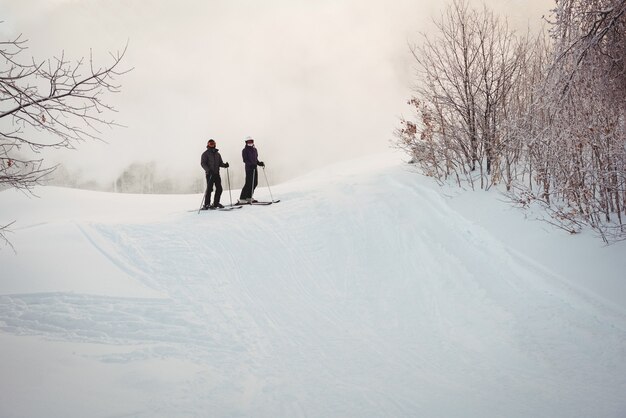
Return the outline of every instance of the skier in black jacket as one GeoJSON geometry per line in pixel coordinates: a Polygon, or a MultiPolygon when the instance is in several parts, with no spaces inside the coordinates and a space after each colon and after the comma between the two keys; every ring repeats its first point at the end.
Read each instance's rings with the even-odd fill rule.
{"type": "Polygon", "coordinates": [[[207,150],[201,155],[201,167],[205,170],[207,185],[204,201],[203,210],[211,208],[223,208],[224,206],[220,204],[220,198],[223,190],[221,182],[221,178],[219,172],[220,167],[228,168],[229,164],[223,162],[222,158],[216,147],[216,142],[212,139],[210,139],[207,144],[207,150]],[[215,185],[215,193],[213,203],[214,204],[210,205],[211,199],[210,199],[213,189],[213,185],[215,185]]]}

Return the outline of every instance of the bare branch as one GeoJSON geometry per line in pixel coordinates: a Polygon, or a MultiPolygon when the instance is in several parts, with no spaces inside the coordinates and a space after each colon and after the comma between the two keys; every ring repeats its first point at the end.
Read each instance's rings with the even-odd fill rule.
{"type": "MultiPolygon", "coordinates": [[[[42,159],[28,156],[49,148],[73,148],[77,142],[88,140],[101,140],[102,127],[122,126],[107,118],[106,114],[115,112],[115,108],[104,100],[105,95],[118,93],[122,89],[117,79],[131,70],[120,69],[127,50],[128,42],[123,50],[108,54],[111,62],[103,66],[96,65],[91,50],[88,62],[83,58],[73,63],[67,60],[63,51],[59,56],[41,61],[33,59],[21,60],[27,48],[27,41],[20,35],[13,39],[0,42],[0,187],[12,187],[32,193],[32,187],[42,183],[57,167],[46,167],[42,159]]],[[[7,225],[0,229],[0,239],[6,241],[7,225]]]]}

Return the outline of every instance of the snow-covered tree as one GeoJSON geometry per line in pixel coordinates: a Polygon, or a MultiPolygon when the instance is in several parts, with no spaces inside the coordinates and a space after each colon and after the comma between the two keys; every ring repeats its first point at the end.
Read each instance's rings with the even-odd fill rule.
{"type": "Polygon", "coordinates": [[[626,147],[626,24],[626,0],[558,0],[552,15],[553,62],[541,87],[544,98],[545,125],[540,137],[535,136],[532,145],[536,150],[529,157],[529,163],[536,167],[542,167],[541,176],[537,177],[539,188],[535,195],[556,211],[559,218],[573,224],[580,222],[589,224],[602,234],[606,240],[624,238],[626,234],[626,147]]]}
{"type": "Polygon", "coordinates": [[[418,72],[414,96],[409,102],[415,114],[412,119],[402,119],[402,125],[397,131],[397,145],[407,151],[426,173],[442,180],[455,175],[458,182],[466,179],[473,187],[477,168],[483,189],[502,181],[518,202],[541,202],[559,226],[575,233],[583,224],[591,225],[607,241],[626,238],[626,88],[626,0],[556,0],[548,37],[541,34],[535,39],[516,36],[505,23],[486,9],[472,11],[464,0],[454,0],[436,24],[438,31],[435,35],[424,36],[421,43],[411,49],[417,63],[418,72]]]}
{"type": "Polygon", "coordinates": [[[503,19],[497,17],[485,7],[479,10],[470,8],[466,0],[454,0],[435,24],[438,31],[432,35],[423,35],[421,43],[411,48],[417,67],[417,80],[414,90],[414,98],[409,102],[416,113],[416,120],[402,120],[403,126],[397,133],[399,145],[409,151],[433,175],[446,177],[452,173],[473,180],[472,172],[479,170],[481,187],[489,187],[487,179],[493,172],[499,170],[502,151],[506,146],[500,133],[507,116],[507,110],[513,97],[511,93],[522,73],[526,57],[527,40],[516,36],[503,19]]]}

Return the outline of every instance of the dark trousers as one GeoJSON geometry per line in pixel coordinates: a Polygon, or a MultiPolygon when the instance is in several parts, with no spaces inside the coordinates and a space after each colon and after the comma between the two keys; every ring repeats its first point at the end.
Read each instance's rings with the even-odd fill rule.
{"type": "Polygon", "coordinates": [[[219,174],[207,174],[206,176],[207,186],[204,203],[205,206],[209,206],[211,202],[211,194],[213,190],[213,186],[215,186],[215,192],[213,204],[216,205],[220,203],[221,194],[223,190],[221,182],[221,178],[219,174]]]}
{"type": "Polygon", "coordinates": [[[253,193],[258,184],[258,176],[257,169],[256,167],[252,169],[245,168],[245,174],[246,172],[245,180],[245,184],[241,192],[240,196],[240,200],[252,198],[253,193]]]}

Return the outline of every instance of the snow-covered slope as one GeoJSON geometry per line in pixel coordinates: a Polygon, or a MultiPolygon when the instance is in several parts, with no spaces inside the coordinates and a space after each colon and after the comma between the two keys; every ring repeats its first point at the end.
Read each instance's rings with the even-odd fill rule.
{"type": "MultiPolygon", "coordinates": [[[[470,417],[622,417],[626,415],[626,302],[619,296],[626,286],[618,281],[626,270],[624,244],[606,248],[590,237],[570,237],[523,219],[522,215],[478,194],[447,198],[427,180],[410,173],[397,159],[386,155],[333,166],[271,189],[281,204],[223,212],[188,212],[199,206],[201,196],[158,196],[118,195],[53,188],[38,188],[39,200],[11,191],[0,192],[0,219],[18,219],[12,239],[18,254],[5,249],[0,252],[0,416],[92,417],[279,416],[343,417],[388,416],[470,417]],[[577,268],[602,273],[589,279],[569,273],[577,268]],[[590,260],[576,256],[584,251],[590,260]]],[[[269,197],[267,189],[258,188],[257,197],[269,197]]]]}

